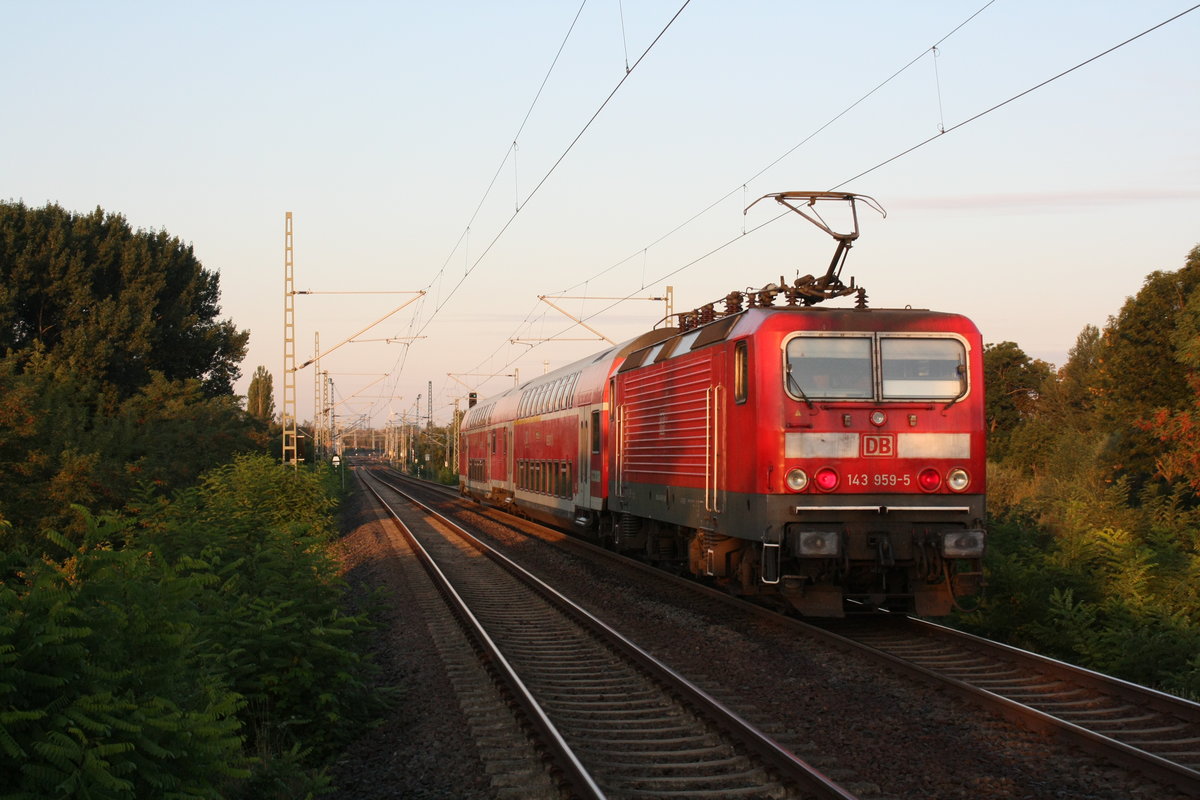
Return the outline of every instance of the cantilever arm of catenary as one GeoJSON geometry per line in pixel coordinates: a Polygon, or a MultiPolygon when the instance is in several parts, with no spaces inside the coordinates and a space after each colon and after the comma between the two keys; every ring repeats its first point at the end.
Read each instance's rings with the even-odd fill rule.
{"type": "Polygon", "coordinates": [[[617,344],[613,340],[601,333],[567,311],[552,302],[544,295],[539,295],[538,299],[558,311],[589,331],[595,334],[602,339],[612,345],[617,344]]]}
{"type": "Polygon", "coordinates": [[[410,304],[426,294],[425,290],[421,290],[414,293],[416,296],[406,301],[377,320],[311,359],[298,366],[295,371],[302,369],[328,355],[332,352],[389,318],[410,304]]]}
{"type": "Polygon", "coordinates": [[[375,380],[364,386],[355,393],[332,405],[327,410],[327,412],[332,411],[342,405],[358,397],[363,392],[377,384],[384,379],[391,373],[383,373],[375,380]]]}

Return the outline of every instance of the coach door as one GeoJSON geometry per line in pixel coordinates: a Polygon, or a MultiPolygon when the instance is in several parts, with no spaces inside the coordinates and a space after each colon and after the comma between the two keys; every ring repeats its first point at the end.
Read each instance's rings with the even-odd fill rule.
{"type": "Polygon", "coordinates": [[[580,508],[594,508],[593,499],[602,496],[600,482],[600,443],[598,427],[599,423],[599,408],[592,410],[585,407],[581,411],[578,424],[576,506],[580,508]]]}

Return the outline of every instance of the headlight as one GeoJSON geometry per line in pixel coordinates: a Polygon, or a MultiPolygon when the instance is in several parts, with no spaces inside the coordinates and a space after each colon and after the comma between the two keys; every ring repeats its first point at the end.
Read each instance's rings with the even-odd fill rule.
{"type": "Polygon", "coordinates": [[[947,485],[952,491],[961,492],[967,488],[970,482],[968,474],[964,469],[958,468],[953,468],[947,475],[947,485]]]}
{"type": "Polygon", "coordinates": [[[797,554],[801,556],[814,556],[833,557],[838,555],[840,550],[840,538],[837,531],[801,531],[796,544],[797,554]]]}
{"type": "Polygon", "coordinates": [[[881,410],[876,410],[871,413],[869,418],[871,423],[872,424],[878,427],[883,425],[887,419],[886,413],[881,410]]]}
{"type": "Polygon", "coordinates": [[[983,556],[985,544],[985,532],[981,530],[968,530],[944,534],[943,547],[943,552],[946,557],[953,558],[979,558],[983,556]]]}
{"type": "Polygon", "coordinates": [[[807,474],[801,469],[796,468],[789,471],[786,475],[785,479],[787,487],[791,490],[796,492],[803,491],[807,486],[809,482],[807,474]]]}

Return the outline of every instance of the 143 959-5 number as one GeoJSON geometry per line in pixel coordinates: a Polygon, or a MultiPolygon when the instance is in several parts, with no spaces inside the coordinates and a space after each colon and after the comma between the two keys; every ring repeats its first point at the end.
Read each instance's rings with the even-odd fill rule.
{"type": "Polygon", "coordinates": [[[847,477],[848,485],[856,487],[891,488],[903,488],[913,485],[913,478],[907,474],[883,473],[872,474],[864,473],[850,473],[847,477]]]}

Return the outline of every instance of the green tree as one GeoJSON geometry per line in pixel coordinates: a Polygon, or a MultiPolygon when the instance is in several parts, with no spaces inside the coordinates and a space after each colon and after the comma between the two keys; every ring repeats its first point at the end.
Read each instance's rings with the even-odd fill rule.
{"type": "Polygon", "coordinates": [[[229,460],[235,453],[257,449],[246,414],[233,396],[207,397],[198,380],[172,382],[157,373],[133,395],[117,403],[79,392],[71,370],[38,353],[28,358],[0,359],[0,515],[32,533],[50,527],[75,533],[78,517],[70,508],[76,504],[98,509],[119,509],[136,486],[147,483],[165,493],[190,485],[204,471],[229,460]],[[105,414],[96,410],[99,404],[110,406],[105,414]]]}
{"type": "Polygon", "coordinates": [[[339,485],[331,468],[294,470],[264,455],[243,455],[205,475],[197,487],[177,494],[171,503],[149,501],[139,504],[140,543],[168,564],[178,565],[181,574],[202,573],[210,577],[203,600],[205,642],[228,685],[246,701],[240,713],[248,751],[259,759],[244,797],[302,797],[305,792],[265,791],[279,776],[301,766],[322,763],[362,732],[362,726],[380,710],[391,695],[368,684],[373,670],[365,654],[365,635],[370,626],[366,616],[344,614],[345,582],[334,554],[336,497],[339,485]]]}
{"type": "Polygon", "coordinates": [[[1102,392],[1101,384],[1104,354],[1104,342],[1099,328],[1087,324],[1077,337],[1075,345],[1069,352],[1067,361],[1058,374],[1056,408],[1063,413],[1086,413],[1095,409],[1102,392]]]}
{"type": "Polygon", "coordinates": [[[33,534],[49,526],[77,536],[79,521],[69,506],[79,503],[98,511],[119,508],[136,484],[147,481],[167,491],[187,484],[203,471],[229,459],[234,452],[255,447],[246,434],[252,425],[231,391],[249,334],[218,318],[218,277],[203,268],[190,247],[163,232],[133,231],[122,217],[100,211],[78,216],[54,205],[34,210],[19,203],[0,203],[0,516],[18,524],[31,548],[40,546],[33,534]]]}
{"type": "MultiPolygon", "coordinates": [[[[989,592],[980,612],[964,619],[989,635],[1136,681],[1192,696],[1200,692],[1200,565],[1200,396],[1200,249],[1195,248],[1179,272],[1154,272],[1101,331],[1090,325],[1081,332],[1065,366],[1042,386],[1032,407],[1016,414],[1002,462],[989,464],[989,507],[993,519],[987,561],[989,592]]],[[[1020,364],[1016,349],[992,353],[997,366],[1020,364]]]]}
{"type": "Polygon", "coordinates": [[[1104,343],[1098,328],[1088,325],[1079,335],[1066,363],[1055,376],[1048,376],[1042,383],[1034,412],[1023,417],[1010,433],[1003,453],[1008,465],[1023,470],[1026,475],[1053,476],[1054,480],[1076,481],[1081,479],[1092,480],[1108,437],[1106,426],[1098,423],[1096,408],[1101,398],[1101,372],[1104,343]]]}
{"type": "Polygon", "coordinates": [[[1184,411],[1195,402],[1196,390],[1188,380],[1195,367],[1188,364],[1189,328],[1189,308],[1195,310],[1194,298],[1200,288],[1200,250],[1199,246],[1191,251],[1183,268],[1175,272],[1156,271],[1149,275],[1137,295],[1127,299],[1119,314],[1110,318],[1104,332],[1105,344],[1103,356],[1101,408],[1113,432],[1108,458],[1115,475],[1128,476],[1138,487],[1157,474],[1162,475],[1159,461],[1163,442],[1154,430],[1184,411]]]}
{"type": "Polygon", "coordinates": [[[123,216],[98,210],[86,215],[74,214],[54,204],[35,209],[20,203],[0,203],[0,350],[16,355],[39,349],[57,362],[72,364],[79,389],[111,390],[117,400],[133,395],[158,371],[169,381],[198,379],[209,396],[230,395],[248,339],[248,331],[238,331],[230,320],[219,320],[219,275],[203,268],[190,246],[162,231],[133,231],[123,216]]]}
{"type": "MultiPolygon", "coordinates": [[[[1175,357],[1188,387],[1187,399],[1178,409],[1158,408],[1143,427],[1162,444],[1163,449],[1156,460],[1157,474],[1168,480],[1181,479],[1187,482],[1194,492],[1200,493],[1200,291],[1193,291],[1180,311],[1172,338],[1175,357]]],[[[1200,270],[1200,245],[1189,253],[1187,269],[1200,270]]]]}
{"type": "Polygon", "coordinates": [[[986,392],[986,420],[988,427],[990,456],[997,461],[1008,453],[1010,438],[1022,420],[1031,416],[1046,385],[1052,379],[1052,368],[1048,363],[1030,357],[1014,342],[1007,341],[996,344],[986,344],[984,351],[984,365],[986,392]]]}
{"type": "Polygon", "coordinates": [[[273,393],[273,377],[266,367],[259,365],[252,376],[247,395],[247,412],[256,419],[269,423],[274,417],[275,407],[273,393]]]}

